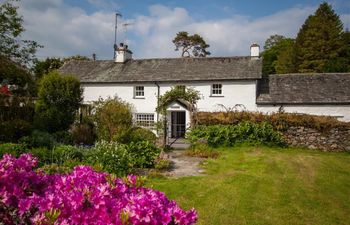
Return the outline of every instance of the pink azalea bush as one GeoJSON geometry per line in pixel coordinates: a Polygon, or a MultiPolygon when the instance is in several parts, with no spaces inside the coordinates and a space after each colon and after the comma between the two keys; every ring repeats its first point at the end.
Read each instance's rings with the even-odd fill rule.
{"type": "Polygon", "coordinates": [[[162,224],[166,225],[175,224],[182,224],[187,225],[196,223],[197,215],[195,210],[184,211],[175,202],[170,200],[161,192],[142,187],[139,177],[131,175],[124,179],[118,179],[106,173],[95,172],[89,166],[81,166],[75,167],[72,173],[63,175],[49,175],[32,170],[38,161],[29,154],[23,154],[17,159],[10,155],[4,155],[0,163],[0,216],[5,224],[102,224],[121,224],[162,224]]]}

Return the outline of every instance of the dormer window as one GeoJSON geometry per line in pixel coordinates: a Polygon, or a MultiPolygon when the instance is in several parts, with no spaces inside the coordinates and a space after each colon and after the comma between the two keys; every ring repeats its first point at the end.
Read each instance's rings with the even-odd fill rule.
{"type": "Polygon", "coordinates": [[[144,86],[135,86],[134,91],[134,97],[137,98],[144,98],[144,86]]]}
{"type": "Polygon", "coordinates": [[[212,84],[211,91],[211,95],[214,96],[221,96],[223,95],[222,88],[222,84],[212,84]]]}

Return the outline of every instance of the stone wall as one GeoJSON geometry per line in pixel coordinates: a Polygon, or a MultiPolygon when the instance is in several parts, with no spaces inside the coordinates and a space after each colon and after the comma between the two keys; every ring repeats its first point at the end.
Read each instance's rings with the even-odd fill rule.
{"type": "Polygon", "coordinates": [[[314,129],[302,127],[291,127],[287,130],[283,134],[288,145],[298,147],[303,147],[311,149],[319,149],[325,151],[350,151],[350,129],[345,129],[335,128],[327,132],[322,133],[314,129]]]}

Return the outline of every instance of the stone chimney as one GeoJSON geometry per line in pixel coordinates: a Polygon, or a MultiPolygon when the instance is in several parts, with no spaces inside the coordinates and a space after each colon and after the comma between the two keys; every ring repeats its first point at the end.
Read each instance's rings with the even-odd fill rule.
{"type": "Polygon", "coordinates": [[[120,63],[124,63],[129,60],[132,59],[132,52],[128,49],[128,45],[124,45],[124,43],[120,43],[119,47],[116,50],[116,55],[115,62],[120,63]]]}
{"type": "Polygon", "coordinates": [[[260,46],[258,44],[254,43],[250,46],[250,54],[251,58],[257,59],[258,57],[259,59],[260,53],[260,46]]]}

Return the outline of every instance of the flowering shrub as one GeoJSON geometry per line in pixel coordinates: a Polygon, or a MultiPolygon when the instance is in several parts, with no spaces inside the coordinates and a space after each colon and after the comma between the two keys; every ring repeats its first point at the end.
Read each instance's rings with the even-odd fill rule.
{"type": "Polygon", "coordinates": [[[90,167],[84,166],[75,167],[72,173],[64,175],[49,175],[39,172],[34,172],[33,168],[37,162],[30,154],[23,154],[17,159],[10,155],[5,155],[0,162],[0,216],[5,224],[116,224],[120,225],[129,224],[194,224],[197,218],[196,211],[193,209],[187,212],[181,209],[174,201],[168,200],[164,194],[158,191],[142,187],[142,179],[131,175],[124,179],[118,179],[106,173],[95,172],[90,167]]]}

